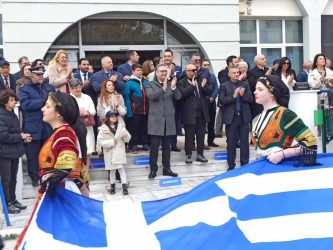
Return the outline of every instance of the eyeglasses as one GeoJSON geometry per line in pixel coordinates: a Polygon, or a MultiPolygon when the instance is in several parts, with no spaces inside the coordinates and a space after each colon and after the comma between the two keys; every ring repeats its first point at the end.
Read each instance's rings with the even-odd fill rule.
{"type": "Polygon", "coordinates": [[[286,65],[290,65],[290,62],[285,62],[282,64],[286,65]]]}
{"type": "Polygon", "coordinates": [[[167,73],[169,71],[165,70],[159,70],[159,72],[163,73],[167,73]]]}
{"type": "Polygon", "coordinates": [[[205,67],[209,67],[211,65],[207,64],[204,64],[201,66],[205,67]]]}
{"type": "Polygon", "coordinates": [[[185,71],[189,72],[193,72],[193,73],[198,71],[196,70],[198,69],[192,69],[188,70],[185,71]]]}
{"type": "Polygon", "coordinates": [[[202,60],[200,59],[194,59],[194,61],[199,62],[202,60]]]}

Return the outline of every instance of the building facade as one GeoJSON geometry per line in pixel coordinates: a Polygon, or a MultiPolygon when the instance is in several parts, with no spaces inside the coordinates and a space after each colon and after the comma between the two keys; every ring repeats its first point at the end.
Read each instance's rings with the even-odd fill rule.
{"type": "Polygon", "coordinates": [[[0,30],[0,53],[12,64],[12,72],[18,70],[17,59],[24,54],[32,60],[38,58],[50,59],[59,48],[69,51],[71,64],[76,68],[79,57],[88,57],[94,66],[98,68],[100,58],[104,55],[111,55],[116,65],[124,62],[124,55],[127,50],[138,50],[142,60],[159,55],[166,48],[170,48],[174,51],[176,64],[186,65],[192,52],[200,52],[205,57],[210,57],[215,74],[225,66],[225,59],[232,54],[241,56],[253,66],[253,56],[261,52],[267,56],[269,65],[274,59],[284,56],[289,56],[295,69],[300,69],[303,59],[312,59],[316,53],[322,52],[333,59],[333,32],[330,28],[333,23],[333,0],[209,0],[205,1],[193,0],[171,0],[167,1],[153,0],[47,0],[1,0],[0,7],[2,26],[0,30]]]}

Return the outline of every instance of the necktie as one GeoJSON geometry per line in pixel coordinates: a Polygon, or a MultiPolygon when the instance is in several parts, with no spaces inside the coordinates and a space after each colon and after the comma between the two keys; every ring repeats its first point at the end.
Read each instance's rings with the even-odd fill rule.
{"type": "Polygon", "coordinates": [[[110,78],[111,74],[112,73],[108,72],[107,73],[108,78],[110,78]]]}
{"type": "Polygon", "coordinates": [[[5,88],[8,89],[9,89],[10,85],[9,87],[8,77],[4,77],[5,84],[5,88]]]}
{"type": "Polygon", "coordinates": [[[199,97],[200,97],[200,93],[198,83],[198,81],[194,81],[196,82],[196,88],[198,96],[199,97]]]}
{"type": "Polygon", "coordinates": [[[84,81],[87,80],[87,73],[85,73],[83,74],[84,80],[84,81]]]}

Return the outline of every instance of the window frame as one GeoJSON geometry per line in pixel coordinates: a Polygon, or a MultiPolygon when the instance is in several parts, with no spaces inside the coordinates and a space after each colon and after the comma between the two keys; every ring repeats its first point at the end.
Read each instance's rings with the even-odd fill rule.
{"type": "Polygon", "coordinates": [[[287,43],[286,40],[286,21],[290,21],[292,20],[299,21],[303,19],[301,18],[272,18],[266,17],[264,18],[243,18],[239,20],[242,21],[251,21],[251,20],[256,22],[256,37],[257,39],[256,43],[249,44],[247,43],[240,43],[240,48],[244,48],[253,47],[257,48],[257,54],[261,54],[263,52],[261,52],[263,48],[277,48],[281,49],[281,55],[282,57],[286,55],[286,48],[289,47],[303,47],[303,56],[304,54],[304,38],[302,43],[287,43]],[[266,21],[268,20],[273,20],[282,21],[282,43],[261,43],[260,40],[260,29],[259,25],[260,21],[266,21]]]}

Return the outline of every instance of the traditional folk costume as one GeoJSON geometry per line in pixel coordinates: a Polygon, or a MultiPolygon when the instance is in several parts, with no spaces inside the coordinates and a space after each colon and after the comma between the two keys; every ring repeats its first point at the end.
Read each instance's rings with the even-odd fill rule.
{"type": "Polygon", "coordinates": [[[273,152],[279,151],[283,149],[291,147],[292,143],[294,139],[306,147],[310,148],[316,145],[317,141],[315,137],[311,131],[296,114],[292,111],[284,107],[277,105],[261,113],[255,123],[253,127],[252,136],[252,141],[256,147],[258,156],[266,156],[273,152]]]}
{"type": "Polygon", "coordinates": [[[286,98],[283,94],[285,86],[281,80],[275,76],[270,76],[263,81],[259,81],[266,85],[275,97],[278,104],[274,105],[269,109],[264,111],[254,119],[252,128],[251,139],[257,151],[257,158],[264,157],[274,152],[280,151],[284,149],[292,147],[292,142],[293,144],[294,138],[299,144],[293,146],[294,147],[302,147],[303,151],[302,155],[298,158],[301,165],[316,165],[317,145],[317,140],[311,131],[296,114],[296,113],[285,107],[289,104],[285,102],[286,98]],[[278,105],[283,103],[284,106],[278,105]]]}
{"type": "Polygon", "coordinates": [[[63,116],[66,123],[55,129],[53,133],[50,137],[44,144],[39,154],[40,175],[42,179],[42,184],[39,190],[38,198],[41,198],[46,189],[46,185],[48,182],[48,191],[51,195],[54,194],[55,186],[59,184],[59,183],[64,186],[64,178],[71,180],[80,188],[84,183],[88,183],[89,179],[88,171],[83,164],[86,154],[86,149],[85,138],[86,130],[79,116],[79,111],[76,100],[71,96],[58,91],[57,93],[49,95],[56,100],[60,104],[59,113],[63,116]],[[47,176],[48,172],[54,174],[43,183],[43,175],[47,176]],[[78,137],[74,129],[80,133],[78,137]]]}

